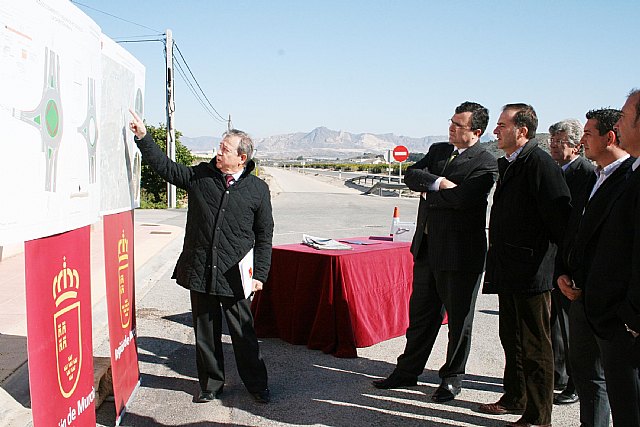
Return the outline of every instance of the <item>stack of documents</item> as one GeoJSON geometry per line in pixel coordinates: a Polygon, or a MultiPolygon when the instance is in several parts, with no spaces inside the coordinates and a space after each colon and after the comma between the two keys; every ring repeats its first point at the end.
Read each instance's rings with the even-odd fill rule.
{"type": "Polygon", "coordinates": [[[352,248],[350,245],[342,243],[332,239],[320,237],[316,237],[305,234],[303,234],[302,243],[313,248],[321,250],[351,250],[352,248]]]}

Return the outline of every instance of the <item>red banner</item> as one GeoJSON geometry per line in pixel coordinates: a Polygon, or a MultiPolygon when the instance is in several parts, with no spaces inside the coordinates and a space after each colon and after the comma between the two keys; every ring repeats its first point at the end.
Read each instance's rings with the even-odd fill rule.
{"type": "Polygon", "coordinates": [[[118,423],[130,397],[138,383],[139,379],[138,357],[136,339],[135,302],[135,277],[133,220],[134,210],[104,216],[104,245],[107,307],[109,326],[110,350],[115,404],[118,423]]]}
{"type": "Polygon", "coordinates": [[[54,426],[61,427],[96,425],[92,340],[90,253],[90,226],[53,236],[25,242],[25,267],[28,359],[32,412],[34,426],[54,426]]]}

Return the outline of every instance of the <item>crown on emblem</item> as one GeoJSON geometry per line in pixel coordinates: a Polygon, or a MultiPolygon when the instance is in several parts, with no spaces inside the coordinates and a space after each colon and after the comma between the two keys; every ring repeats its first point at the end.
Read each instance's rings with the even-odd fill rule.
{"type": "Polygon", "coordinates": [[[128,240],[125,236],[125,233],[123,229],[121,238],[118,242],[118,254],[119,256],[124,253],[128,253],[128,240]]]}
{"type": "Polygon", "coordinates": [[[79,275],[76,269],[67,268],[66,256],[63,256],[63,264],[62,268],[56,276],[54,276],[53,283],[53,297],[57,308],[64,300],[71,298],[77,298],[77,290],[80,284],[79,275]]]}

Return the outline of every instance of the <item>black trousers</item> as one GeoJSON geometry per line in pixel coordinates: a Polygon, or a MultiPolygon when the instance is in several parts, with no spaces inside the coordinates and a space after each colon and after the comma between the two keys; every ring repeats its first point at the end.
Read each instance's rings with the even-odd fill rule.
{"type": "Polygon", "coordinates": [[[522,419],[531,424],[550,424],[553,399],[553,358],[550,333],[550,309],[551,301],[550,290],[536,295],[508,294],[499,293],[499,335],[505,354],[504,387],[505,393],[499,401],[505,405],[525,408],[522,419]]]}
{"type": "Polygon", "coordinates": [[[613,333],[612,339],[605,340],[595,336],[599,348],[604,369],[607,391],[614,427],[623,426],[640,427],[640,371],[633,361],[631,355],[631,350],[635,339],[622,326],[613,333]]]}
{"type": "Polygon", "coordinates": [[[610,410],[604,371],[600,350],[596,338],[586,317],[582,297],[571,303],[569,314],[569,326],[571,331],[570,340],[571,349],[570,360],[573,369],[572,376],[577,392],[580,398],[580,426],[585,427],[610,427],[610,410]]]}
{"type": "Polygon", "coordinates": [[[407,341],[404,352],[397,360],[396,372],[403,376],[416,377],[422,374],[438,334],[446,310],[448,314],[448,343],[446,360],[439,372],[440,378],[463,377],[470,349],[475,304],[482,274],[452,271],[435,271],[429,264],[427,258],[426,244],[422,244],[414,265],[413,289],[409,306],[409,326],[406,332],[407,341]]]}
{"type": "Polygon", "coordinates": [[[551,332],[552,346],[554,358],[554,388],[559,384],[565,384],[568,389],[573,391],[574,387],[571,377],[569,327],[569,313],[571,302],[567,297],[563,295],[559,289],[554,289],[551,294],[552,298],[551,307],[551,332]]]}
{"type": "Polygon", "coordinates": [[[196,343],[196,358],[198,377],[201,389],[214,392],[221,392],[225,381],[224,360],[222,344],[222,311],[225,316],[232,342],[236,362],[239,374],[247,389],[251,392],[261,391],[267,388],[268,381],[266,367],[260,353],[257,337],[255,333],[249,300],[217,296],[191,291],[190,295],[196,343]]]}

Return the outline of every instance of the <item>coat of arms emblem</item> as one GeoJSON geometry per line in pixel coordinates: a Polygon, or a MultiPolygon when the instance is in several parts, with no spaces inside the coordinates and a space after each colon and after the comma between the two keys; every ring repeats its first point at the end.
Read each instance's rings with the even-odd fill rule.
{"type": "Polygon", "coordinates": [[[66,399],[73,394],[78,383],[82,364],[82,346],[80,304],[78,297],[78,291],[80,284],[80,280],[77,270],[68,268],[66,257],[63,257],[63,267],[53,279],[53,298],[55,302],[56,310],[53,318],[56,349],[56,354],[58,381],[61,393],[66,399]]]}

